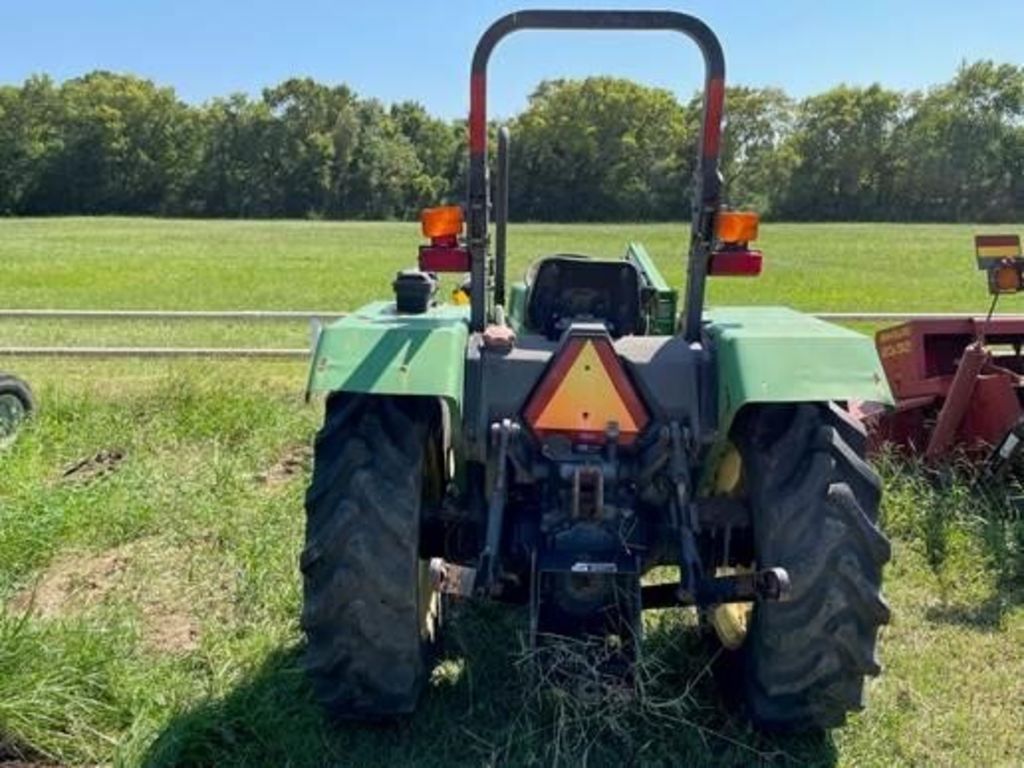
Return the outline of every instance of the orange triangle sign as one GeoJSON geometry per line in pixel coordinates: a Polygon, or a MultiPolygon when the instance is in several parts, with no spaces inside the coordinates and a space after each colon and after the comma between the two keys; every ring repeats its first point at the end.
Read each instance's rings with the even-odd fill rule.
{"type": "MultiPolygon", "coordinates": [[[[629,443],[646,425],[647,418],[630,384],[621,370],[610,371],[606,360],[592,339],[580,339],[577,351],[566,347],[561,354],[569,356],[576,352],[575,357],[552,391],[543,385],[536,398],[545,402],[531,403],[527,410],[527,417],[534,429],[540,432],[564,432],[603,438],[610,422],[615,422],[624,441],[629,443]],[[545,399],[545,388],[551,393],[545,399]],[[632,410],[627,399],[633,402],[632,410]]],[[[561,367],[556,363],[545,376],[557,376],[561,367]]],[[[608,345],[610,355],[615,355],[608,345]]]]}

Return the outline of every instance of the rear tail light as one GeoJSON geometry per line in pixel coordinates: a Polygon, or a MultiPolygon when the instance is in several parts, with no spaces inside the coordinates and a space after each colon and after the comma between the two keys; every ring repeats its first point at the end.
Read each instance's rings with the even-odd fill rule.
{"type": "Polygon", "coordinates": [[[710,257],[708,272],[709,276],[757,276],[761,274],[763,259],[762,252],[743,248],[741,249],[724,249],[713,252],[710,257]]]}
{"type": "Polygon", "coordinates": [[[468,250],[454,242],[450,244],[439,244],[435,242],[429,245],[420,246],[418,260],[419,268],[424,271],[431,272],[468,272],[470,268],[470,255],[468,250]]]}

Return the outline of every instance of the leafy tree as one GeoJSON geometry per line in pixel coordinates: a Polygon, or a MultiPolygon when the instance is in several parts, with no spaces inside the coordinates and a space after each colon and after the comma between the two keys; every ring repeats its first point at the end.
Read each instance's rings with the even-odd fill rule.
{"type": "Polygon", "coordinates": [[[697,139],[692,122],[669,91],[641,87],[628,81],[602,77],[576,81],[558,80],[543,82],[531,96],[528,107],[513,123],[514,148],[510,160],[511,215],[516,218],[573,220],[656,219],[685,217],[697,139]]]}
{"type": "Polygon", "coordinates": [[[422,168],[423,178],[418,181],[418,186],[428,201],[439,201],[450,198],[453,188],[461,186],[456,178],[463,167],[460,156],[467,151],[460,130],[450,124],[430,116],[422,105],[414,102],[405,102],[391,107],[390,118],[396,128],[412,145],[422,168]]]}
{"type": "Polygon", "coordinates": [[[383,219],[401,218],[413,216],[431,198],[430,178],[424,173],[423,166],[410,140],[401,132],[380,103],[374,100],[361,102],[356,114],[356,126],[352,140],[351,158],[347,166],[339,170],[343,183],[341,187],[341,212],[344,216],[383,219]]]}
{"type": "Polygon", "coordinates": [[[789,148],[797,159],[778,208],[780,216],[798,219],[849,220],[886,218],[892,201],[893,135],[901,121],[903,100],[900,94],[873,84],[866,88],[842,86],[804,100],[799,106],[789,148]]]}
{"type": "Polygon", "coordinates": [[[303,216],[323,212],[327,209],[331,191],[336,150],[335,133],[339,121],[354,100],[354,94],[345,86],[330,88],[306,78],[288,80],[274,88],[264,90],[263,99],[274,118],[269,141],[273,149],[276,168],[276,183],[282,187],[283,214],[287,216],[303,216]]]}
{"type": "MultiPolygon", "coordinates": [[[[194,107],[180,102],[173,90],[130,75],[95,72],[57,85],[45,76],[33,76],[19,86],[0,86],[0,214],[118,213],[256,217],[408,218],[425,205],[464,200],[467,166],[465,122],[437,120],[415,101],[386,106],[358,96],[345,86],[329,86],[307,78],[291,78],[253,98],[237,94],[194,107]]],[[[726,96],[722,162],[727,201],[779,219],[1016,220],[1024,218],[1024,67],[982,61],[963,65],[948,84],[906,95],[880,87],[838,87],[795,103],[778,88],[729,87],[726,96]]],[[[669,92],[610,77],[542,82],[524,111],[512,120],[511,215],[518,220],[655,220],[688,218],[701,110],[700,95],[681,105],[669,92]]]]}
{"type": "MultiPolygon", "coordinates": [[[[752,208],[766,214],[772,214],[773,204],[784,192],[790,182],[795,156],[786,142],[793,130],[795,115],[795,103],[779,88],[752,88],[740,86],[726,89],[721,167],[725,182],[726,197],[733,206],[752,208]]],[[[699,96],[689,107],[696,113],[700,104],[699,96]]]]}
{"type": "Polygon", "coordinates": [[[203,150],[198,171],[194,178],[192,198],[200,202],[200,213],[211,216],[252,217],[270,216],[282,210],[282,196],[275,174],[274,156],[269,147],[273,130],[273,117],[266,103],[251,101],[241,93],[224,99],[216,99],[204,108],[202,115],[203,150]]]}
{"type": "Polygon", "coordinates": [[[188,108],[177,100],[172,89],[156,87],[151,81],[105,72],[96,72],[63,83],[58,94],[59,107],[50,111],[57,140],[51,161],[43,168],[33,195],[23,202],[28,211],[158,213],[185,172],[194,136],[188,129],[188,108]]]}
{"type": "Polygon", "coordinates": [[[60,111],[60,97],[52,81],[47,76],[32,76],[19,88],[8,86],[0,87],[0,214],[20,213],[29,209],[28,201],[36,194],[39,180],[61,150],[62,145],[58,130],[60,111]]]}
{"type": "Polygon", "coordinates": [[[897,179],[899,197],[903,204],[903,215],[914,219],[959,221],[970,220],[1020,220],[1024,215],[1024,68],[983,61],[961,67],[953,81],[924,93],[911,94],[909,115],[897,136],[901,166],[897,179]]]}

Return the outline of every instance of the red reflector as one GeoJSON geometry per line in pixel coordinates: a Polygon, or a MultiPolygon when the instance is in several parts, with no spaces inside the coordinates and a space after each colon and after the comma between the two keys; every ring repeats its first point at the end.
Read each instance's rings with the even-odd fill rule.
{"type": "Polygon", "coordinates": [[[467,249],[460,247],[426,245],[419,248],[419,268],[424,271],[431,272],[470,272],[470,255],[467,249]]]}
{"type": "Polygon", "coordinates": [[[762,270],[762,255],[761,251],[743,250],[724,250],[711,253],[708,272],[709,276],[759,276],[762,270]]]}
{"type": "Polygon", "coordinates": [[[648,424],[649,416],[624,370],[608,337],[585,335],[569,337],[544,375],[539,386],[529,400],[524,412],[525,420],[537,436],[563,435],[578,443],[603,443],[607,441],[609,424],[614,422],[618,431],[618,443],[630,445],[648,424]]]}
{"type": "Polygon", "coordinates": [[[1019,235],[977,235],[975,239],[976,254],[979,261],[979,268],[986,268],[987,264],[993,260],[1006,259],[1018,259],[1022,257],[1021,241],[1019,235]]]}

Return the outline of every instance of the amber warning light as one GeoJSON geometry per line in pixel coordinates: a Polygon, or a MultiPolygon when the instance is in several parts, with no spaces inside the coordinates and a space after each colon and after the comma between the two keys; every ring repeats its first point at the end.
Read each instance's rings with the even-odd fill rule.
{"type": "Polygon", "coordinates": [[[708,272],[709,276],[757,276],[762,272],[763,257],[761,252],[750,248],[748,244],[758,239],[759,217],[755,212],[722,210],[716,213],[714,232],[715,230],[716,248],[709,256],[708,272]]]}
{"type": "Polygon", "coordinates": [[[989,292],[994,295],[1017,293],[1024,289],[1024,259],[1022,255],[1020,235],[979,235],[975,237],[976,256],[979,269],[988,272],[989,292]]]}
{"type": "Polygon", "coordinates": [[[649,416],[624,370],[609,339],[603,336],[577,336],[569,338],[541,381],[524,412],[526,422],[538,437],[562,435],[578,443],[603,443],[613,437],[623,445],[630,445],[648,424],[649,416]]]}
{"type": "Polygon", "coordinates": [[[420,218],[423,235],[431,239],[431,244],[419,247],[419,266],[421,270],[429,272],[467,272],[470,268],[470,256],[468,250],[459,243],[459,237],[463,232],[464,220],[462,207],[457,205],[432,208],[422,210],[420,218]]]}
{"type": "Polygon", "coordinates": [[[737,211],[720,211],[717,217],[715,229],[717,238],[723,243],[732,245],[749,243],[757,240],[759,227],[759,215],[753,212],[737,211]]]}

